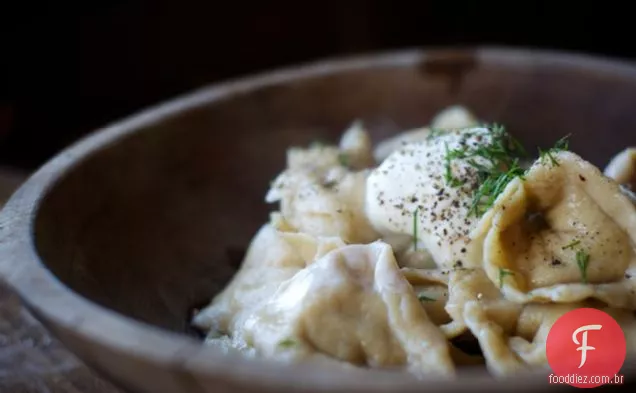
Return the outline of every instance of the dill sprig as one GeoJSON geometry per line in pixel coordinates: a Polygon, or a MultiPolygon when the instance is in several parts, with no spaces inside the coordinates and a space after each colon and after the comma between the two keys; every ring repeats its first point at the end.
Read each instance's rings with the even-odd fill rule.
{"type": "Polygon", "coordinates": [[[540,160],[543,165],[547,165],[546,160],[547,160],[551,163],[553,167],[559,166],[560,165],[553,155],[554,153],[551,149],[544,151],[540,148],[539,149],[539,154],[540,160]]]}
{"type": "MultiPolygon", "coordinates": [[[[490,208],[509,182],[516,177],[523,176],[525,171],[519,166],[519,158],[528,156],[521,143],[508,134],[503,126],[496,124],[491,126],[484,126],[488,131],[487,142],[474,146],[468,146],[464,144],[460,148],[449,150],[446,142],[445,147],[446,151],[445,160],[445,180],[452,187],[462,186],[462,182],[452,175],[452,161],[456,159],[463,159],[477,171],[477,182],[478,186],[473,195],[473,201],[468,215],[474,214],[478,217],[482,215],[490,208]],[[485,163],[478,162],[476,158],[481,158],[485,163]]],[[[466,133],[467,138],[472,133],[466,133]]]]}
{"type": "Polygon", "coordinates": [[[448,131],[443,129],[437,128],[431,128],[426,138],[427,141],[430,141],[438,137],[448,131]]]}
{"type": "Polygon", "coordinates": [[[580,271],[583,284],[587,284],[588,283],[587,276],[587,271],[589,264],[590,255],[586,252],[583,250],[578,250],[576,253],[576,259],[577,265],[580,271]]]}
{"type": "Polygon", "coordinates": [[[574,240],[561,248],[564,250],[571,249],[572,249],[581,243],[581,241],[579,240],[574,240]]]}
{"type": "Polygon", "coordinates": [[[519,166],[518,161],[514,161],[511,167],[505,172],[500,172],[496,174],[488,176],[484,179],[480,186],[475,193],[473,199],[468,215],[474,214],[478,217],[484,214],[494,203],[499,196],[504,190],[508,183],[517,177],[524,178],[525,171],[519,166]]]}
{"type": "Polygon", "coordinates": [[[461,185],[461,181],[452,175],[452,160],[459,158],[465,158],[463,150],[458,149],[451,151],[449,151],[448,145],[445,141],[444,146],[445,144],[445,180],[449,185],[453,187],[457,187],[461,185]]]}
{"type": "Polygon", "coordinates": [[[505,276],[512,276],[515,274],[514,272],[507,269],[501,268],[499,268],[499,287],[502,288],[503,288],[505,276]]]}
{"type": "Polygon", "coordinates": [[[437,300],[428,296],[423,293],[419,293],[417,296],[419,301],[427,301],[432,302],[437,300]]]}
{"type": "Polygon", "coordinates": [[[338,160],[341,166],[345,167],[349,167],[350,161],[350,159],[349,157],[346,153],[342,153],[342,152],[338,154],[338,160]]]}
{"type": "Polygon", "coordinates": [[[572,134],[568,134],[560,139],[556,142],[553,148],[553,150],[568,150],[569,148],[569,138],[572,134]]]}
{"type": "Polygon", "coordinates": [[[548,160],[554,168],[560,165],[558,161],[553,155],[560,151],[568,150],[569,146],[568,139],[570,135],[568,134],[562,138],[557,141],[553,147],[547,150],[543,150],[539,147],[539,158],[542,164],[546,165],[548,160]]]}
{"type": "MultiPolygon", "coordinates": [[[[590,257],[589,253],[580,248],[576,252],[575,257],[577,265],[580,271],[582,281],[585,285],[588,282],[587,277],[587,271],[589,263],[590,257]]],[[[564,250],[573,249],[581,244],[581,240],[574,240],[561,248],[564,250]]]]}
{"type": "MultiPolygon", "coordinates": [[[[484,134],[485,142],[470,146],[463,142],[461,147],[450,150],[447,143],[445,143],[445,171],[444,176],[446,183],[453,187],[462,186],[463,182],[453,176],[452,164],[453,160],[462,159],[476,170],[476,184],[473,193],[473,200],[468,215],[481,216],[493,206],[495,201],[513,179],[518,178],[524,179],[525,171],[520,165],[520,158],[529,157],[521,142],[511,136],[501,124],[482,125],[488,132],[484,134]]],[[[540,150],[541,159],[548,159],[554,164],[558,165],[554,156],[557,151],[568,150],[568,135],[558,140],[552,148],[545,151],[540,150]]],[[[464,137],[475,136],[475,132],[467,132],[464,137]]]]}
{"type": "Polygon", "coordinates": [[[297,343],[294,339],[290,338],[286,338],[278,343],[278,346],[282,348],[289,348],[294,347],[297,343]]]}
{"type": "Polygon", "coordinates": [[[418,218],[419,208],[416,208],[413,213],[413,240],[412,238],[414,251],[417,251],[418,247],[418,218]]]}

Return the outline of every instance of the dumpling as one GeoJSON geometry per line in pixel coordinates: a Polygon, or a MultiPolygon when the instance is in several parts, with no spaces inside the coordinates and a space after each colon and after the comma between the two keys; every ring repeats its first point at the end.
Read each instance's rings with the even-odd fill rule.
{"type": "Polygon", "coordinates": [[[374,152],[374,157],[377,162],[382,162],[392,153],[409,143],[425,141],[430,136],[431,129],[436,130],[459,129],[475,127],[478,125],[477,119],[465,108],[461,106],[451,106],[439,112],[432,121],[429,127],[424,127],[403,132],[393,137],[380,142],[377,146],[374,152]]]}
{"type": "Polygon", "coordinates": [[[614,181],[605,176],[595,167],[570,151],[554,152],[551,160],[539,159],[525,175],[525,179],[517,178],[510,182],[493,207],[482,219],[471,236],[475,243],[483,243],[484,268],[490,280],[501,288],[507,298],[519,303],[538,302],[578,302],[590,297],[599,299],[612,307],[636,309],[633,277],[636,273],[636,209],[614,181]]]}
{"type": "MultiPolygon", "coordinates": [[[[492,285],[481,269],[476,271],[477,275],[471,274],[473,270],[459,269],[451,271],[441,270],[402,268],[401,270],[404,276],[413,287],[421,303],[432,322],[440,328],[449,342],[451,356],[456,366],[464,366],[485,365],[485,360],[480,351],[474,351],[478,344],[470,332],[463,318],[463,305],[479,293],[479,300],[482,302],[484,281],[487,287],[492,285]],[[482,279],[482,286],[478,281],[482,279]]],[[[489,297],[483,298],[484,302],[490,299],[498,300],[502,295],[495,289],[489,297]]],[[[520,307],[510,303],[511,308],[515,311],[520,307]]]]}
{"type": "MultiPolygon", "coordinates": [[[[449,273],[449,293],[446,309],[457,326],[469,330],[478,341],[490,372],[496,376],[506,376],[530,368],[548,367],[545,346],[549,331],[558,318],[567,312],[582,307],[593,307],[601,309],[615,317],[624,329],[633,326],[636,321],[633,313],[627,310],[611,309],[599,303],[585,302],[558,304],[539,304],[535,303],[523,304],[513,302],[505,298],[498,288],[486,275],[483,269],[458,269],[449,273]]],[[[636,334],[629,333],[628,338],[628,348],[636,349],[636,334]]]]}
{"type": "Polygon", "coordinates": [[[636,190],[636,148],[631,147],[624,150],[612,158],[612,159],[605,169],[603,174],[613,179],[618,183],[624,185],[633,190],[636,190]]]}
{"type": "Polygon", "coordinates": [[[521,305],[506,300],[497,287],[493,285],[481,268],[475,269],[456,269],[448,273],[448,285],[449,291],[448,300],[445,309],[452,318],[452,322],[442,327],[449,337],[455,337],[465,332],[468,328],[468,324],[465,318],[466,307],[474,303],[486,312],[494,316],[488,319],[504,326],[514,325],[517,316],[521,309],[521,305]]]}
{"type": "Polygon", "coordinates": [[[493,320],[497,315],[481,307],[476,303],[467,304],[464,311],[464,317],[470,329],[479,341],[485,357],[488,369],[494,376],[507,376],[526,369],[549,368],[546,354],[546,346],[547,338],[551,328],[558,319],[567,312],[583,307],[597,308],[607,313],[616,319],[625,332],[628,352],[636,350],[635,334],[633,332],[636,322],[633,312],[622,309],[614,309],[583,302],[581,303],[549,304],[528,304],[519,309],[516,320],[497,322],[493,320]]]}
{"type": "Polygon", "coordinates": [[[519,360],[509,347],[508,337],[514,336],[515,331],[523,306],[505,299],[497,287],[488,278],[482,268],[475,269],[459,269],[449,272],[449,295],[446,310],[452,318],[452,322],[442,328],[448,333],[453,331],[453,336],[457,336],[468,330],[477,338],[488,368],[495,375],[505,375],[525,368],[525,364],[519,360]]]}
{"type": "MultiPolygon", "coordinates": [[[[417,248],[412,245],[409,247],[401,247],[393,243],[394,249],[399,266],[402,267],[424,269],[432,269],[436,267],[435,261],[430,253],[426,250],[422,248],[417,248]]],[[[391,240],[387,239],[383,239],[388,243],[391,244],[391,240]]]]}
{"type": "Polygon", "coordinates": [[[478,126],[478,120],[473,114],[464,107],[459,105],[455,105],[446,108],[438,113],[433,119],[430,126],[433,129],[444,129],[446,130],[472,128],[478,126]]]}
{"type": "Polygon", "coordinates": [[[427,315],[412,287],[401,274],[389,246],[381,241],[365,245],[352,245],[339,248],[327,254],[280,285],[277,291],[264,302],[260,303],[234,332],[238,339],[254,347],[259,354],[270,357],[289,356],[290,352],[299,357],[314,353],[319,353],[335,359],[362,366],[381,368],[405,367],[416,376],[432,375],[439,376],[450,376],[454,374],[454,367],[445,337],[427,315]]]}
{"type": "MultiPolygon", "coordinates": [[[[477,338],[483,351],[488,369],[494,376],[499,377],[516,373],[531,368],[548,367],[545,349],[545,344],[549,330],[556,320],[563,314],[581,306],[574,304],[562,304],[554,305],[532,304],[517,308],[515,313],[502,314],[500,310],[484,307],[476,302],[469,302],[464,307],[464,318],[469,328],[477,338]],[[505,315],[508,319],[503,319],[500,315],[505,315]]],[[[509,312],[515,308],[508,308],[509,312]]]]}
{"type": "Polygon", "coordinates": [[[288,228],[315,236],[338,236],[348,243],[368,243],[376,240],[380,237],[368,222],[364,209],[364,200],[368,170],[358,171],[351,171],[341,157],[345,154],[350,154],[358,161],[364,161],[364,137],[359,136],[359,132],[354,130],[348,142],[343,144],[350,150],[344,152],[335,147],[325,146],[313,146],[307,149],[294,148],[288,151],[288,168],[277,177],[266,197],[268,203],[280,202],[280,214],[288,228]],[[362,140],[358,146],[356,139],[362,140]]]}
{"type": "Polygon", "coordinates": [[[406,268],[402,268],[401,271],[407,281],[412,285],[415,292],[431,321],[438,326],[442,327],[452,321],[445,309],[448,298],[448,273],[440,270],[406,268]]]}
{"type": "Polygon", "coordinates": [[[366,208],[369,219],[376,230],[396,243],[415,243],[419,248],[429,253],[440,268],[481,266],[480,243],[472,244],[469,234],[475,227],[478,220],[471,212],[473,201],[473,191],[478,185],[478,171],[474,163],[487,167],[490,163],[481,157],[467,159],[457,159],[450,163],[447,158],[448,152],[468,146],[478,146],[491,140],[491,131],[485,127],[459,130],[450,130],[430,140],[406,145],[394,153],[369,175],[367,181],[366,208]],[[460,184],[451,185],[450,177],[460,184]]]}
{"type": "Polygon", "coordinates": [[[341,156],[340,159],[349,167],[358,170],[374,166],[375,162],[372,151],[372,144],[370,136],[361,121],[356,121],[345,131],[340,140],[339,147],[341,156]]]}
{"type": "Polygon", "coordinates": [[[193,324],[205,330],[209,330],[212,338],[216,338],[220,333],[226,333],[232,331],[253,308],[257,307],[277,290],[279,285],[284,281],[289,279],[306,266],[329,252],[346,244],[339,238],[318,238],[305,234],[280,232],[267,223],[261,228],[252,241],[240,269],[223,291],[214,298],[210,305],[199,312],[193,320],[193,324]]]}
{"type": "Polygon", "coordinates": [[[636,148],[627,148],[620,153],[613,157],[609,164],[606,167],[604,171],[605,176],[613,179],[620,184],[622,193],[630,199],[632,203],[636,204],[636,148]]]}

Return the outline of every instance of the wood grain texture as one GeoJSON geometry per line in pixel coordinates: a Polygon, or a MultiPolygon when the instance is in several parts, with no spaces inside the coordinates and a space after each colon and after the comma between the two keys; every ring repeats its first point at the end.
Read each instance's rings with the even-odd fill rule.
{"type": "MultiPolygon", "coordinates": [[[[366,392],[420,392],[423,385],[410,376],[386,371],[330,371],[304,364],[283,366],[260,359],[249,360],[204,347],[186,331],[188,309],[212,297],[237,269],[227,251],[246,246],[269,212],[262,199],[270,180],[283,168],[286,147],[319,139],[333,141],[354,118],[366,122],[376,140],[404,129],[428,123],[436,112],[451,104],[464,104],[484,120],[501,122],[530,146],[550,144],[563,135],[572,134],[571,148],[601,166],[615,153],[635,142],[636,116],[636,70],[632,65],[557,53],[492,49],[456,49],[451,51],[405,52],[317,64],[282,71],[204,89],[115,124],[65,150],[31,177],[9,202],[0,217],[0,275],[13,286],[35,314],[55,334],[84,361],[130,389],[142,392],[366,392]]],[[[465,374],[456,382],[426,381],[427,389],[451,391],[528,391],[563,388],[547,384],[544,374],[518,375],[513,383],[496,382],[482,372],[465,374]]],[[[628,360],[623,373],[636,379],[634,359],[628,360]]]]}
{"type": "MultiPolygon", "coordinates": [[[[96,375],[71,353],[38,322],[25,307],[16,294],[0,281],[0,392],[49,393],[120,393],[120,391],[96,375]]],[[[0,169],[0,208],[6,202],[14,191],[27,177],[24,173],[11,169],[0,169]]]]}
{"type": "Polygon", "coordinates": [[[98,376],[71,353],[44,327],[31,314],[23,305],[17,296],[4,285],[0,283],[0,392],[47,393],[122,393],[109,382],[98,376]]]}

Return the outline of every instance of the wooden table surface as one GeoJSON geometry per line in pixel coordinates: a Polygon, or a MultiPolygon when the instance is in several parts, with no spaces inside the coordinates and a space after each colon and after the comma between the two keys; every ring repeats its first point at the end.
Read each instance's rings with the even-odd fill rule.
{"type": "MultiPolygon", "coordinates": [[[[18,298],[8,287],[0,283],[0,393],[124,393],[97,376],[74,356],[58,341],[27,311],[18,298]]],[[[22,173],[0,168],[0,204],[4,203],[25,177],[22,173]]]]}

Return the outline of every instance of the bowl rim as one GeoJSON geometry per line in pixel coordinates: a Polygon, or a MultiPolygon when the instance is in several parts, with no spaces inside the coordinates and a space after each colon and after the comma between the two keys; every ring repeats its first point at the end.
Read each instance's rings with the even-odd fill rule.
{"type": "MultiPolygon", "coordinates": [[[[362,374],[355,372],[350,374],[316,369],[306,364],[281,365],[262,359],[246,359],[240,356],[224,354],[218,349],[203,346],[195,339],[154,326],[115,312],[89,300],[65,285],[45,267],[38,255],[35,242],[35,221],[41,201],[69,171],[81,164],[90,156],[145,128],[181,113],[269,86],[345,72],[391,67],[411,67],[431,56],[449,53],[469,53],[486,62],[547,64],[618,75],[636,80],[636,67],[629,61],[581,53],[545,49],[513,48],[499,46],[445,47],[422,49],[406,49],[322,60],[260,73],[255,75],[206,86],[142,110],[93,132],[64,149],[34,172],[11,197],[0,213],[0,277],[12,287],[27,306],[45,325],[60,325],[85,339],[113,349],[127,356],[186,373],[202,374],[236,383],[246,380],[258,381],[262,388],[311,389],[315,391],[416,391],[422,388],[422,382],[400,373],[376,370],[362,374]]],[[[494,391],[508,391],[512,385],[494,379],[482,371],[474,371],[452,382],[436,379],[426,382],[428,388],[474,390],[488,388],[494,391]]],[[[539,386],[550,389],[558,385],[548,385],[544,370],[514,376],[512,383],[517,390],[534,390],[539,386]]],[[[629,357],[623,369],[624,374],[636,374],[636,358],[629,357]]]]}

